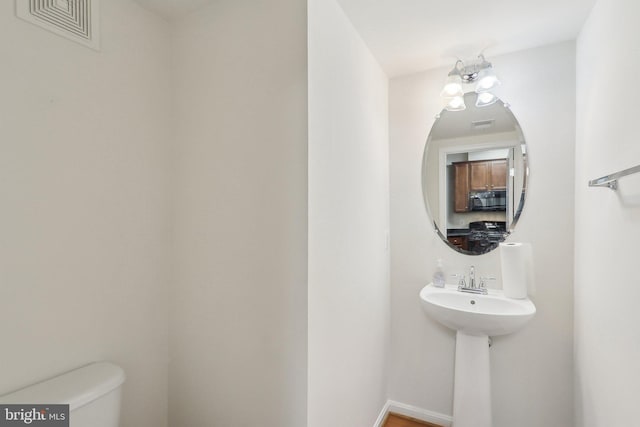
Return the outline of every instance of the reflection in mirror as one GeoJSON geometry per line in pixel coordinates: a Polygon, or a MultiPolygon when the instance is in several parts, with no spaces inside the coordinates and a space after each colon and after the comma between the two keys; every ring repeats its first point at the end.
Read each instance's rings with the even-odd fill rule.
{"type": "Polygon", "coordinates": [[[464,96],[467,109],[460,111],[442,111],[434,124],[427,141],[423,162],[423,193],[428,212],[440,237],[454,249],[465,254],[477,255],[486,253],[496,248],[512,231],[524,206],[528,171],[526,146],[520,126],[509,108],[502,102],[483,107],[476,107],[476,93],[469,93],[464,96]]]}

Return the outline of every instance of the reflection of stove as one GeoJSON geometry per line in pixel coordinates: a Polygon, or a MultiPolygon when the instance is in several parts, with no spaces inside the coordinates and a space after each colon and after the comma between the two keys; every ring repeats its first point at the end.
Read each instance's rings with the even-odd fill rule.
{"type": "Polygon", "coordinates": [[[469,223],[468,251],[475,253],[485,253],[497,247],[507,236],[506,229],[506,223],[502,221],[477,221],[469,223]]]}

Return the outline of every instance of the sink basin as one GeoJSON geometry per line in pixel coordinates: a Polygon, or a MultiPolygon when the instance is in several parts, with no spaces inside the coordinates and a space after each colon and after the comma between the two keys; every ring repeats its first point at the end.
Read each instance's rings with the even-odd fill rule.
{"type": "Polygon", "coordinates": [[[488,295],[479,295],[457,291],[457,286],[447,285],[443,288],[438,288],[430,284],[421,289],[420,297],[423,308],[430,317],[451,329],[471,335],[482,336],[482,335],[493,336],[509,334],[514,332],[526,325],[536,312],[536,307],[530,299],[513,299],[505,297],[500,290],[490,290],[488,295]]]}

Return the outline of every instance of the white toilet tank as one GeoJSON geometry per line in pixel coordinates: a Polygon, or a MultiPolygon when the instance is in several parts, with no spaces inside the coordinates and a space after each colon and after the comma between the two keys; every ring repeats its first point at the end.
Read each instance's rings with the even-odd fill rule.
{"type": "Polygon", "coordinates": [[[77,369],[0,397],[0,404],[70,404],[70,427],[119,427],[119,422],[121,395],[121,388],[125,378],[124,372],[119,366],[106,362],[98,362],[77,369]]]}

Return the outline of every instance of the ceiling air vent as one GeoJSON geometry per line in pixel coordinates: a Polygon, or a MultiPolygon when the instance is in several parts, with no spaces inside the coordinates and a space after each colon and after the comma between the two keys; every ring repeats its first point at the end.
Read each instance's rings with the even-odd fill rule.
{"type": "Polygon", "coordinates": [[[98,0],[16,0],[16,13],[18,17],[52,32],[97,50],[99,50],[99,29],[98,0]]]}
{"type": "Polygon", "coordinates": [[[471,128],[480,130],[481,129],[486,129],[490,128],[494,125],[495,119],[491,119],[489,120],[473,121],[471,124],[471,128]]]}

